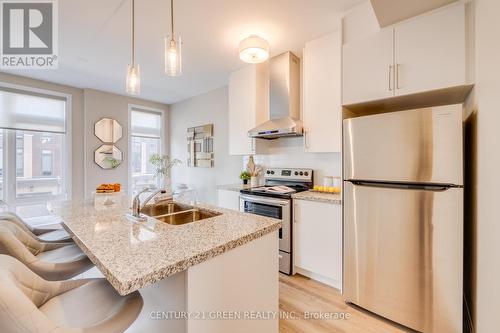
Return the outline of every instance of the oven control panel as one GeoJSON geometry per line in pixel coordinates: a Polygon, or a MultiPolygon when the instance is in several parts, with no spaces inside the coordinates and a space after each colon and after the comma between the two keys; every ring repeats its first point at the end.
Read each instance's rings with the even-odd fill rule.
{"type": "Polygon", "coordinates": [[[268,168],[264,170],[264,175],[265,179],[270,179],[295,181],[299,181],[312,182],[313,173],[313,169],[291,168],[268,168]]]}

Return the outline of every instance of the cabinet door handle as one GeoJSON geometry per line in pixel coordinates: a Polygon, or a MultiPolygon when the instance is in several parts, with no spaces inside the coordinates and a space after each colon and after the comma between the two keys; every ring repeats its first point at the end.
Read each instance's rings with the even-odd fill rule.
{"type": "Polygon", "coordinates": [[[396,89],[401,89],[399,82],[400,82],[400,64],[396,64],[396,89]]]}
{"type": "Polygon", "coordinates": [[[389,85],[389,91],[393,91],[394,90],[393,83],[393,70],[394,66],[393,65],[389,65],[389,81],[388,79],[389,85]]]}
{"type": "Polygon", "coordinates": [[[307,149],[308,147],[307,136],[307,132],[304,128],[303,133],[303,141],[304,149],[307,149]]]}
{"type": "Polygon", "coordinates": [[[251,149],[252,153],[255,153],[255,140],[253,137],[251,140],[251,149]]]}

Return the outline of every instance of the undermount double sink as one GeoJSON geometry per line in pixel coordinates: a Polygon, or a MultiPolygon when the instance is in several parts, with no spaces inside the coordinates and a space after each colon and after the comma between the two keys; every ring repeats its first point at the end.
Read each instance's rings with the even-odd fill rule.
{"type": "Polygon", "coordinates": [[[166,203],[160,203],[152,205],[147,205],[141,209],[141,213],[148,216],[169,224],[172,225],[181,225],[198,221],[216,216],[221,214],[189,205],[175,202],[168,202],[166,203]]]}

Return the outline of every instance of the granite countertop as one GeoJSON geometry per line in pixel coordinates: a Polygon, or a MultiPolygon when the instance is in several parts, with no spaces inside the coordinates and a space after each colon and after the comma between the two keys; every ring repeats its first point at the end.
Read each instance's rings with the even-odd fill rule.
{"type": "Polygon", "coordinates": [[[145,222],[136,222],[127,217],[126,213],[130,212],[130,199],[125,196],[108,205],[96,204],[92,201],[78,201],[52,202],[47,205],[51,213],[61,216],[64,222],[64,226],[72,236],[76,243],[100,270],[120,295],[126,295],[139,289],[168,277],[246,243],[277,230],[281,227],[281,222],[275,219],[233,211],[207,205],[195,205],[198,207],[222,214],[202,221],[180,225],[170,225],[150,217],[145,222]]]}
{"type": "Polygon", "coordinates": [[[320,202],[340,204],[342,203],[342,198],[341,194],[326,193],[314,191],[303,191],[305,192],[300,192],[292,195],[292,198],[302,200],[315,201],[320,202]]]}
{"type": "Polygon", "coordinates": [[[251,187],[250,183],[245,185],[241,183],[237,184],[235,184],[221,185],[217,186],[217,189],[221,190],[225,190],[238,192],[243,189],[247,189],[251,188],[251,187]]]}

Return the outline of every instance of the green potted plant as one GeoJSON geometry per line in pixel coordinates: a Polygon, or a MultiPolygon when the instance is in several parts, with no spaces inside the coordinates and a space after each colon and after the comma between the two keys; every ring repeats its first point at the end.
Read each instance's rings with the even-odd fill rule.
{"type": "Polygon", "coordinates": [[[116,169],[121,163],[121,161],[116,159],[116,158],[108,156],[107,155],[104,159],[104,161],[105,161],[109,164],[112,169],[116,169]]]}
{"type": "Polygon", "coordinates": [[[160,189],[164,189],[166,190],[170,188],[169,184],[169,173],[171,168],[177,165],[182,163],[180,160],[176,159],[171,160],[168,155],[152,154],[149,159],[150,164],[154,167],[155,173],[155,177],[159,179],[160,189]]]}
{"type": "Polygon", "coordinates": [[[242,180],[244,185],[248,184],[248,180],[252,179],[251,178],[251,174],[247,171],[242,171],[240,175],[240,179],[242,180]]]}

